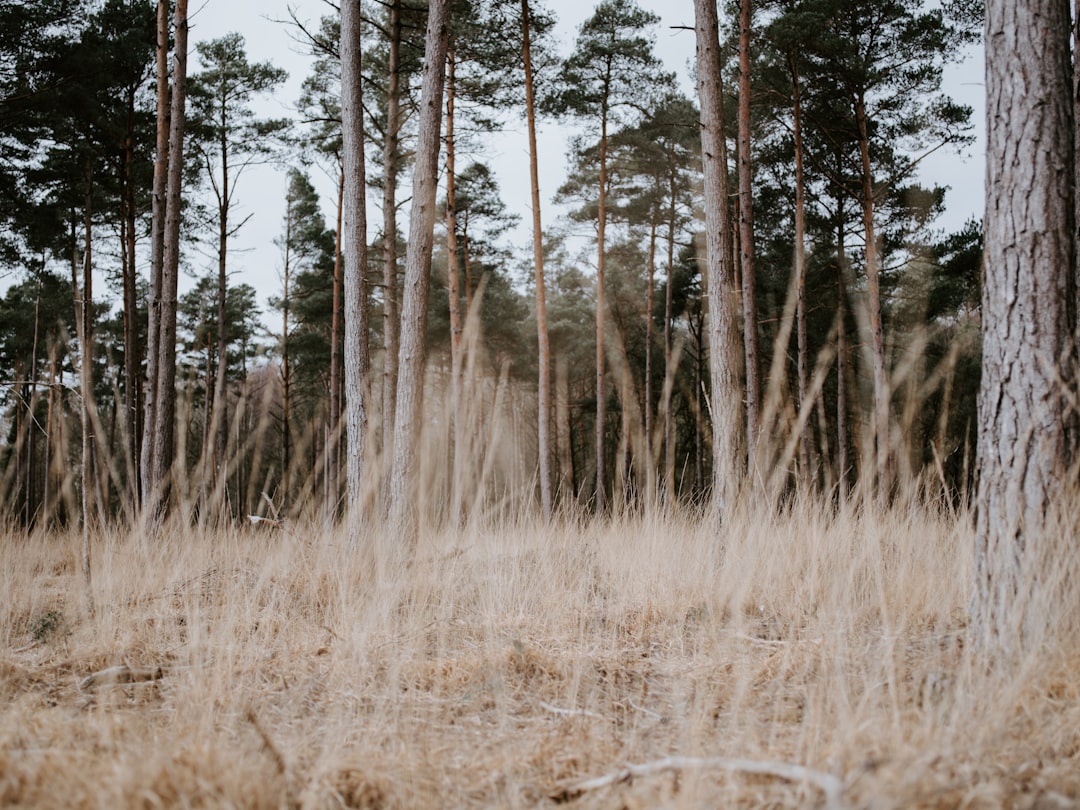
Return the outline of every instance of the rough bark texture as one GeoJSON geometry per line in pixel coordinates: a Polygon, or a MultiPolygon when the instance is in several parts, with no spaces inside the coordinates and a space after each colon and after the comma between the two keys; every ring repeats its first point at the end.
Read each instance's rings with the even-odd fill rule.
{"type": "Polygon", "coordinates": [[[425,55],[418,124],[419,130],[413,178],[413,191],[405,266],[396,420],[394,429],[393,462],[390,484],[390,522],[406,531],[416,525],[416,500],[417,454],[422,423],[424,354],[436,203],[436,192],[449,20],[449,0],[434,0],[430,5],[425,44],[425,55]]]}
{"type": "Polygon", "coordinates": [[[342,254],[345,334],[344,339],[344,364],[346,396],[346,433],[348,445],[347,470],[347,496],[350,524],[353,528],[361,526],[364,478],[367,466],[367,373],[368,369],[365,266],[367,262],[366,213],[365,197],[366,171],[364,158],[362,81],[361,72],[361,15],[360,0],[347,0],[341,4],[341,32],[340,49],[342,65],[341,105],[343,126],[343,161],[344,183],[342,212],[343,224],[342,254]]]}
{"type": "Polygon", "coordinates": [[[167,171],[170,121],[169,114],[168,51],[169,29],[169,0],[159,0],[157,8],[156,79],[157,100],[156,141],[152,196],[151,256],[148,316],[147,365],[144,399],[143,443],[140,464],[141,503],[148,503],[154,468],[153,458],[154,438],[156,434],[156,393],[158,378],[158,358],[160,331],[160,304],[164,243],[167,171]]]}
{"type": "Polygon", "coordinates": [[[735,316],[736,284],[730,260],[730,217],[728,211],[728,188],[724,141],[723,94],[716,0],[694,0],[698,86],[702,115],[702,144],[704,175],[704,203],[706,223],[706,272],[708,312],[710,387],[710,408],[713,432],[713,507],[722,520],[737,490],[740,470],[740,415],[736,361],[738,349],[738,334],[735,316]]]}
{"type": "Polygon", "coordinates": [[[529,146],[533,235],[533,252],[538,342],[538,459],[542,513],[545,521],[550,521],[553,515],[550,426],[552,405],[550,343],[547,318],[543,245],[538,168],[535,104],[531,50],[531,28],[529,0],[521,0],[523,54],[526,108],[529,146]]]}
{"type": "Polygon", "coordinates": [[[153,471],[149,489],[151,514],[157,516],[164,507],[174,452],[175,377],[176,363],[177,295],[178,288],[183,154],[187,79],[188,21],[188,0],[177,0],[175,11],[175,41],[168,153],[170,157],[167,175],[165,225],[163,252],[158,358],[153,459],[153,471]]]}
{"type": "Polygon", "coordinates": [[[1070,16],[1067,0],[987,0],[986,11],[987,158],[984,281],[982,301],[983,367],[980,395],[977,458],[980,470],[976,545],[975,623],[985,642],[1000,647],[1023,642],[1051,566],[1063,565],[1049,545],[1061,531],[1054,523],[1054,513],[1061,503],[1067,466],[1066,410],[1059,375],[1072,350],[1069,295],[1074,272],[1074,130],[1069,36],[1070,16]]]}
{"type": "Polygon", "coordinates": [[[748,459],[752,467],[756,461],[756,443],[759,420],[760,391],[757,329],[756,284],[754,261],[754,239],[751,150],[751,89],[750,44],[752,9],[752,0],[740,0],[739,35],[738,155],[739,234],[746,386],[746,434],[748,459]]]}

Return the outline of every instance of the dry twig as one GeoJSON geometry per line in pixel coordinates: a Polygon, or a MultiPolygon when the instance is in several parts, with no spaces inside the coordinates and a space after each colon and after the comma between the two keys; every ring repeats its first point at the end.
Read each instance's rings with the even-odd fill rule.
{"type": "Polygon", "coordinates": [[[771,776],[791,782],[811,784],[824,794],[828,810],[843,810],[846,806],[842,800],[843,782],[833,775],[795,764],[724,757],[695,757],[673,756],[641,764],[629,764],[617,771],[573,785],[560,792],[556,798],[564,798],[576,796],[588,791],[600,789],[630,779],[673,770],[719,770],[771,776]]]}

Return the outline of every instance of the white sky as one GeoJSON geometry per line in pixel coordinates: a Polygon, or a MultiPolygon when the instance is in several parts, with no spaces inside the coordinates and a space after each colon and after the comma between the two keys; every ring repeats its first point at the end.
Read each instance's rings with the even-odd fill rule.
{"type": "MultiPolygon", "coordinates": [[[[304,55],[291,26],[285,24],[291,7],[297,17],[317,28],[319,17],[335,12],[325,0],[206,0],[200,5],[192,4],[191,43],[237,31],[244,34],[249,61],[269,61],[289,71],[289,80],[275,98],[266,100],[260,114],[275,117],[293,114],[301,82],[309,72],[310,60],[304,55]]],[[[237,189],[240,211],[235,220],[250,213],[251,219],[230,245],[233,280],[250,283],[258,290],[260,307],[267,308],[266,299],[280,291],[281,254],[273,242],[280,232],[284,211],[285,169],[253,168],[240,179],[237,189]]],[[[948,231],[957,230],[969,217],[982,215],[984,147],[981,133],[984,116],[981,52],[947,71],[945,88],[956,100],[972,105],[980,139],[962,156],[944,149],[925,161],[920,179],[952,186],[946,200],[947,212],[936,225],[948,231]]],[[[522,216],[522,226],[510,236],[515,245],[524,247],[531,236],[527,145],[522,114],[509,115],[506,132],[486,139],[490,149],[482,157],[497,172],[503,196],[510,210],[522,216]]],[[[657,13],[662,20],[656,36],[656,51],[679,77],[685,92],[692,94],[688,63],[694,53],[693,31],[672,28],[694,24],[691,1],[639,0],[640,5],[657,13]]],[[[572,130],[549,122],[540,122],[541,195],[545,228],[560,214],[550,200],[565,177],[566,136],[572,130]]],[[[558,19],[557,35],[564,55],[569,52],[580,24],[590,15],[595,3],[578,0],[547,0],[546,4],[558,19]]],[[[334,183],[313,166],[312,177],[320,191],[328,224],[333,226],[334,183]]],[[[194,269],[202,273],[214,265],[212,258],[193,258],[194,269]]],[[[194,53],[188,70],[198,71],[197,57],[194,53]]],[[[407,222],[407,213],[398,221],[407,222]]]]}

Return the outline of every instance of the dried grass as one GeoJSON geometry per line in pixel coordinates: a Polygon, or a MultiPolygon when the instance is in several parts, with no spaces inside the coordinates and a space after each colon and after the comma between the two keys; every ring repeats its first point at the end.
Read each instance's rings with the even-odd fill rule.
{"type": "Polygon", "coordinates": [[[295,525],[287,532],[173,530],[153,539],[110,532],[97,537],[95,617],[83,612],[75,537],[0,537],[0,805],[15,807],[533,807],[815,807],[827,798],[812,780],[707,766],[721,758],[797,765],[840,780],[843,805],[874,808],[1079,807],[1080,799],[1080,643],[1047,617],[1046,643],[1022,661],[989,661],[970,644],[965,620],[972,576],[970,520],[908,505],[883,515],[797,504],[784,512],[746,510],[719,530],[695,518],[649,516],[544,528],[525,523],[428,533],[408,567],[377,582],[368,549],[350,549],[344,534],[295,525]],[[163,678],[78,688],[87,675],[122,665],[163,678]],[[609,775],[610,783],[590,788],[588,780],[609,775]],[[628,764],[657,766],[622,773],[628,764]]]}

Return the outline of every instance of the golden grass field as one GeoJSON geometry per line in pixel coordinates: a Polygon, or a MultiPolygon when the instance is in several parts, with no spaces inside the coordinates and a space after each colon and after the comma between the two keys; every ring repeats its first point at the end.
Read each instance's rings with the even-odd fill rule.
{"type": "Polygon", "coordinates": [[[167,529],[154,538],[104,532],[94,538],[94,615],[87,610],[79,564],[79,536],[5,534],[0,548],[0,807],[99,808],[299,807],[308,808],[652,807],[1080,808],[1080,650],[1074,630],[1050,616],[1033,651],[1015,660],[992,659],[972,643],[966,618],[973,577],[971,518],[912,504],[876,514],[797,504],[785,510],[749,510],[729,518],[722,530],[700,516],[638,517],[542,526],[521,521],[423,533],[410,563],[391,575],[374,575],[370,547],[396,538],[371,536],[351,546],[344,531],[292,525],[281,531],[167,529]]]}

